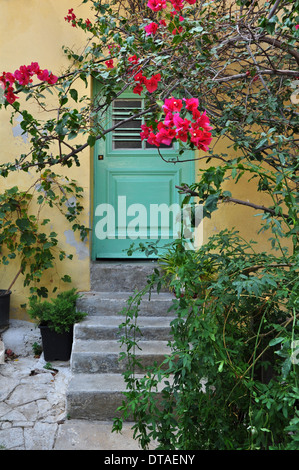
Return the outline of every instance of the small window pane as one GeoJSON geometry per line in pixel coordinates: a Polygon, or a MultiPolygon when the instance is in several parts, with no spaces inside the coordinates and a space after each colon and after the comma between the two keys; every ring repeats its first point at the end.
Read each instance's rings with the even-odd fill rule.
{"type": "Polygon", "coordinates": [[[115,141],[114,144],[114,149],[141,149],[142,147],[142,142],[132,142],[119,141],[121,142],[115,141]]]}
{"type": "MultiPolygon", "coordinates": [[[[160,144],[159,148],[169,149],[173,148],[173,147],[172,143],[171,145],[160,144]]],[[[155,145],[149,144],[147,141],[146,144],[146,149],[157,149],[157,146],[155,145]]]]}

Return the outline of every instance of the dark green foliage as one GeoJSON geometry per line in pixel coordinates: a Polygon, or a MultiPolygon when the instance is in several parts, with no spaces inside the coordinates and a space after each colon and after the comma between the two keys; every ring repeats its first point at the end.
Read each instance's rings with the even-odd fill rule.
{"type": "MultiPolygon", "coordinates": [[[[43,297],[48,297],[48,286],[43,283],[43,273],[55,266],[57,260],[72,259],[72,255],[59,248],[58,234],[48,228],[50,219],[40,217],[42,210],[45,206],[58,209],[71,225],[74,232],[78,231],[82,240],[87,236],[88,229],[79,223],[78,217],[83,208],[79,201],[82,196],[82,188],[76,185],[74,181],[67,178],[62,178],[49,171],[45,171],[35,182],[37,193],[37,209],[33,207],[34,203],[34,192],[22,191],[16,185],[0,194],[0,264],[7,265],[12,262],[18,262],[14,276],[7,281],[7,285],[2,287],[9,290],[15,282],[21,273],[23,277],[23,286],[30,286],[30,293],[43,297]],[[68,199],[76,197],[76,202],[72,205],[68,204],[68,199]]],[[[70,276],[65,275],[60,278],[64,282],[70,282],[70,276]]],[[[54,292],[58,286],[53,286],[54,292]]]]}
{"type": "MultiPolygon", "coordinates": [[[[130,362],[125,374],[128,387],[127,402],[122,408],[124,416],[133,416],[135,435],[145,449],[151,439],[158,439],[160,449],[203,450],[298,449],[298,401],[299,397],[298,380],[298,363],[294,338],[298,337],[299,323],[295,315],[298,310],[298,254],[286,258],[255,252],[253,242],[247,243],[235,232],[224,231],[210,239],[208,243],[196,252],[184,249],[181,241],[174,244],[161,263],[161,273],[156,272],[145,289],[130,299],[130,304],[122,327],[125,333],[121,341],[127,346],[127,353],[122,355],[130,362]],[[138,346],[134,332],[138,323],[138,306],[142,297],[159,285],[169,285],[175,294],[172,309],[175,316],[172,326],[171,352],[163,364],[158,364],[144,370],[144,376],[141,380],[135,374],[136,366],[135,351],[138,346]],[[157,384],[164,384],[162,402],[158,407],[155,393],[157,384]]],[[[121,428],[121,419],[115,420],[115,430],[121,428]]]]}
{"type": "Polygon", "coordinates": [[[76,289],[72,289],[58,294],[56,298],[52,299],[51,302],[47,301],[41,301],[35,297],[30,299],[28,313],[30,317],[42,325],[46,325],[58,333],[61,333],[65,331],[69,331],[73,324],[81,321],[87,314],[76,310],[76,301],[80,296],[76,291],[76,289]]]}

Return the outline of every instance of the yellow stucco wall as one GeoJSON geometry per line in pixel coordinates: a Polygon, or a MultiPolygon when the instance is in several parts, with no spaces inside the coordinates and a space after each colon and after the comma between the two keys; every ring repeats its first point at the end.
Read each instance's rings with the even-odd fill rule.
{"type": "MultiPolygon", "coordinates": [[[[233,203],[224,202],[219,204],[218,208],[212,215],[210,219],[204,218],[204,233],[203,240],[205,244],[209,237],[225,229],[231,229],[238,230],[241,236],[247,241],[256,241],[255,247],[257,251],[269,251],[271,248],[269,240],[270,232],[258,233],[261,228],[261,221],[262,211],[254,209],[250,207],[233,203]]],[[[263,206],[271,205],[272,201],[263,194],[257,191],[257,179],[253,179],[252,181],[248,181],[251,176],[244,175],[237,184],[231,180],[223,184],[223,189],[231,192],[233,198],[263,206]]],[[[231,148],[231,144],[223,139],[216,144],[213,150],[215,154],[223,152],[227,154],[229,159],[237,156],[236,152],[231,148]]],[[[200,170],[207,168],[209,165],[214,167],[221,166],[221,160],[212,160],[207,164],[204,159],[196,162],[196,173],[198,176],[200,170]]],[[[202,151],[198,151],[197,158],[205,155],[202,151]]]]}
{"type": "MultiPolygon", "coordinates": [[[[75,7],[79,16],[88,17],[89,9],[84,5],[80,6],[81,1],[63,0],[0,0],[0,71],[13,72],[22,65],[28,65],[32,62],[38,62],[41,67],[52,71],[55,75],[59,75],[68,65],[68,61],[62,50],[63,45],[72,47],[76,50],[82,50],[85,44],[86,36],[81,30],[71,27],[64,19],[69,9],[75,7]]],[[[57,282],[59,275],[70,274],[73,281],[73,285],[81,291],[89,290],[89,267],[90,259],[88,242],[82,244],[78,236],[72,233],[71,227],[59,212],[47,209],[43,211],[43,217],[51,219],[51,228],[59,234],[60,247],[68,253],[73,253],[73,260],[58,261],[55,269],[47,274],[49,289],[57,282]]],[[[26,151],[26,144],[20,134],[19,124],[17,120],[10,124],[10,111],[2,109],[0,113],[0,141],[1,145],[0,162],[8,162],[26,151]]],[[[65,175],[78,181],[85,191],[84,201],[85,211],[81,221],[89,226],[90,206],[90,153],[88,149],[81,156],[81,167],[73,167],[69,169],[56,169],[57,173],[65,175]]],[[[19,306],[26,301],[29,290],[23,287],[23,280],[20,276],[12,290],[10,317],[28,320],[27,312],[19,306]]],[[[1,178],[1,192],[6,188],[16,185],[23,189],[27,189],[37,177],[35,171],[30,171],[28,175],[21,173],[6,179],[1,178]]],[[[6,267],[0,266],[0,288],[7,288],[16,273],[18,268],[12,263],[6,267]]],[[[60,281],[59,287],[66,289],[70,285],[60,281]]],[[[91,90],[86,90],[82,81],[82,93],[89,94],[91,90]]]]}
{"type": "MultiPolygon", "coordinates": [[[[68,64],[61,45],[67,45],[79,51],[84,46],[86,37],[82,31],[67,24],[64,19],[69,8],[74,8],[79,17],[87,18],[91,15],[87,5],[80,5],[80,1],[66,0],[0,0],[0,42],[1,46],[0,65],[0,73],[7,71],[13,72],[22,65],[28,65],[33,61],[38,62],[42,68],[47,68],[58,76],[68,64]]],[[[61,248],[74,254],[73,261],[58,262],[56,270],[48,274],[48,282],[50,287],[59,274],[71,274],[73,281],[73,285],[81,291],[89,290],[90,254],[89,243],[83,244],[79,241],[78,237],[74,238],[69,225],[56,211],[53,228],[59,235],[61,248]]],[[[211,235],[226,227],[237,227],[246,239],[257,239],[258,221],[254,216],[254,210],[231,204],[222,204],[221,208],[213,216],[211,220],[204,220],[204,241],[211,235]]],[[[6,162],[12,160],[25,150],[26,144],[23,139],[18,133],[18,122],[14,122],[13,126],[9,123],[10,113],[2,109],[0,113],[0,141],[1,145],[0,162],[6,162]]],[[[91,174],[92,168],[90,151],[86,150],[81,156],[81,167],[62,170],[71,178],[76,179],[85,190],[84,204],[86,209],[82,221],[88,226],[92,210],[91,205],[92,190],[91,183],[91,174]]],[[[29,320],[25,310],[19,307],[24,302],[28,293],[28,289],[24,289],[21,277],[13,288],[13,295],[11,301],[11,317],[29,320]]],[[[241,181],[236,192],[233,184],[233,195],[259,204],[263,202],[260,195],[255,193],[254,184],[245,184],[241,181]]],[[[6,187],[17,185],[22,188],[27,188],[34,179],[35,175],[31,172],[27,175],[16,174],[6,180],[1,180],[1,192],[6,187]]],[[[6,288],[15,274],[17,269],[13,264],[6,267],[0,266],[0,288],[6,288]]],[[[265,236],[259,246],[263,251],[268,245],[265,236]]],[[[92,91],[91,90],[81,90],[86,94],[92,91]]],[[[65,289],[69,286],[62,283],[65,289]]]]}

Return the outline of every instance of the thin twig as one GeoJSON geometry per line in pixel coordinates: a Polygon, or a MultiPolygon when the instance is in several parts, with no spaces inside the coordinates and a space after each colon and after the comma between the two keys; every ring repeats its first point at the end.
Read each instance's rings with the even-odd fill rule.
{"type": "MultiPolygon", "coordinates": [[[[220,195],[219,198],[222,202],[226,202],[226,203],[230,202],[233,203],[247,206],[257,210],[261,210],[261,211],[269,213],[274,216],[282,217],[287,219],[289,215],[285,214],[276,214],[275,210],[264,206],[234,198],[230,197],[225,197],[220,195]]],[[[176,186],[176,188],[180,190],[182,193],[189,194],[192,196],[196,197],[200,197],[199,193],[190,189],[187,185],[183,186],[176,186]]]]}

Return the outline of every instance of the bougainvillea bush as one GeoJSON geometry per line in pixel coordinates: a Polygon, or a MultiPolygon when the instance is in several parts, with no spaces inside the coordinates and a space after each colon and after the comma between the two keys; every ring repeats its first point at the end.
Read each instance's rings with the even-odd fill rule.
{"type": "MultiPolygon", "coordinates": [[[[269,234],[269,251],[261,252],[258,245],[241,237],[238,228],[230,227],[212,237],[197,251],[185,250],[183,240],[173,243],[160,261],[164,270],[156,272],[144,290],[131,299],[126,315],[123,340],[127,347],[128,368],[125,374],[128,389],[122,413],[134,419],[135,436],[145,449],[153,437],[163,449],[298,449],[298,197],[298,126],[299,58],[298,47],[299,27],[298,0],[245,1],[151,0],[104,1],[84,0],[90,7],[90,16],[81,18],[80,7],[71,9],[65,13],[65,27],[83,29],[87,38],[86,47],[80,55],[64,44],[64,51],[69,59],[69,67],[61,76],[33,61],[15,71],[5,70],[0,77],[3,96],[2,108],[22,116],[21,127],[30,138],[30,150],[0,167],[1,178],[16,172],[37,171],[38,203],[63,208],[66,190],[80,198],[82,191],[75,181],[65,183],[61,192],[60,171],[74,165],[80,166],[82,151],[122,124],[121,120],[107,129],[105,117],[110,104],[126,90],[144,98],[144,107],[127,118],[142,117],[141,136],[157,149],[157,155],[163,159],[163,145],[178,142],[176,161],[167,164],[184,164],[184,150],[197,150],[194,158],[205,163],[193,185],[176,188],[185,195],[185,202],[203,204],[203,217],[210,217],[222,204],[241,205],[247,217],[259,217],[261,235],[269,234]],[[128,333],[135,330],[141,296],[162,285],[174,292],[171,352],[165,363],[146,370],[142,379],[137,379],[135,350],[139,344],[128,333]],[[233,190],[248,181],[254,186],[260,202],[248,198],[245,189],[242,197],[235,197],[233,190]],[[39,113],[35,116],[25,109],[21,96],[47,110],[49,105],[55,116],[39,113]],[[77,84],[83,81],[87,86],[93,79],[99,83],[99,96],[82,95],[77,84]],[[155,389],[158,384],[162,390],[162,401],[158,407],[155,389]],[[226,151],[218,151],[221,139],[228,143],[226,151]]],[[[21,255],[21,272],[27,284],[41,278],[40,274],[54,263],[54,247],[59,243],[55,233],[48,240],[42,230],[43,220],[28,217],[28,206],[33,191],[22,193],[16,187],[1,196],[1,246],[9,250],[4,263],[21,255]],[[37,263],[34,256],[41,247],[41,241],[45,244],[47,265],[40,255],[37,263]]],[[[86,237],[87,229],[77,219],[83,207],[79,204],[65,214],[73,228],[86,237]]],[[[114,429],[121,430],[122,420],[116,419],[114,429]]],[[[36,292],[47,295],[45,286],[36,292]]],[[[141,246],[146,251],[156,248],[141,246]]]]}

